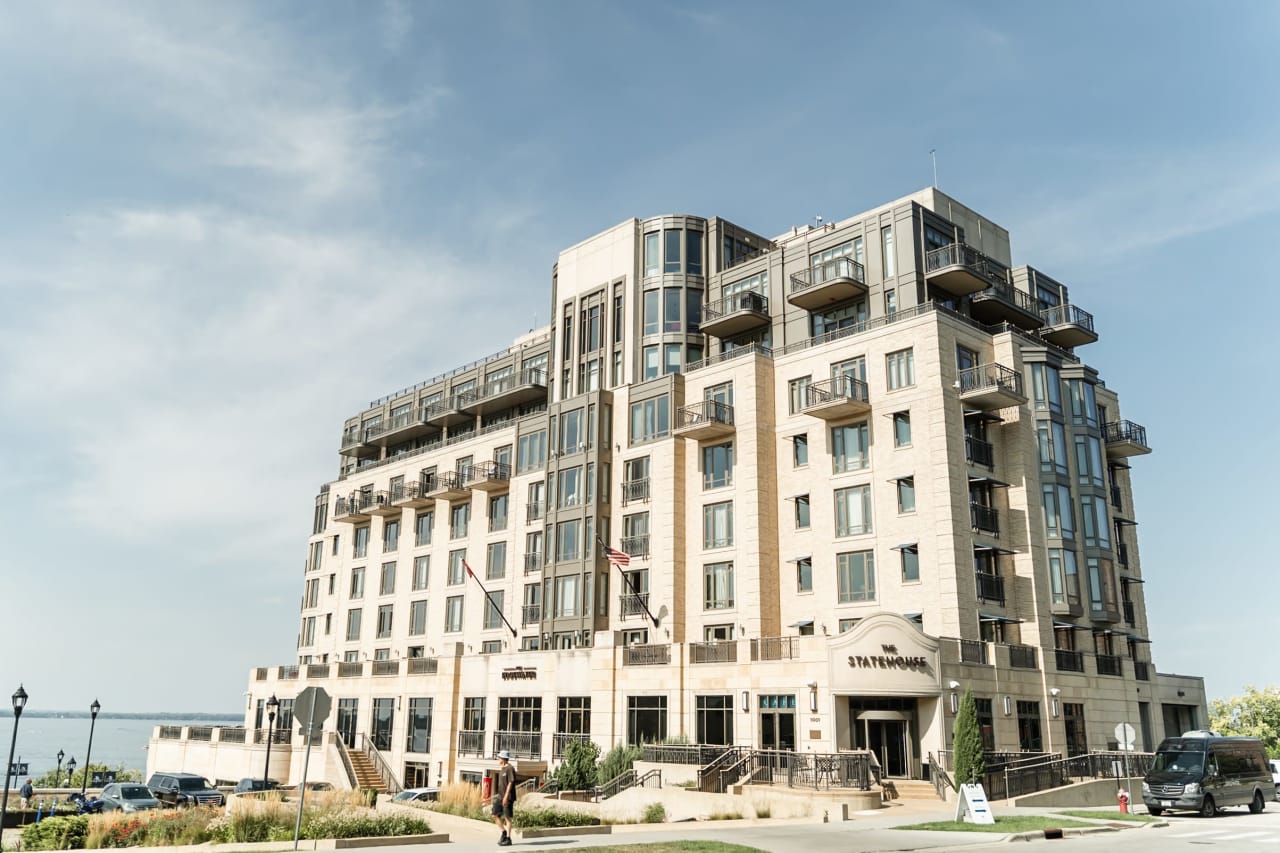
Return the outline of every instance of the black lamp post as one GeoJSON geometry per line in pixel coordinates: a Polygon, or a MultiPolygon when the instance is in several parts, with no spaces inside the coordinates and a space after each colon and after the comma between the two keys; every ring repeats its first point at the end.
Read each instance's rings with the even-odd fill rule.
{"type": "Polygon", "coordinates": [[[276,696],[273,694],[266,703],[269,723],[266,754],[266,758],[264,766],[263,786],[266,791],[269,787],[269,767],[272,742],[274,739],[274,721],[276,718],[280,703],[276,696]]]}
{"type": "Polygon", "coordinates": [[[14,753],[16,746],[16,737],[21,714],[29,696],[21,685],[12,696],[12,704],[14,715],[13,731],[8,761],[5,770],[5,780],[3,797],[0,801],[0,827],[2,827],[7,807],[10,785],[10,777],[13,764],[14,753]]]}
{"type": "Polygon", "coordinates": [[[61,771],[62,763],[65,757],[65,753],[60,749],[56,755],[57,763],[57,771],[55,777],[56,785],[60,786],[62,777],[61,776],[61,771]]]}
{"type": "Polygon", "coordinates": [[[91,715],[91,727],[83,773],[81,794],[84,795],[86,790],[91,764],[91,752],[93,736],[96,723],[96,718],[101,708],[100,704],[96,698],[89,708],[91,715]]]}
{"type": "Polygon", "coordinates": [[[77,765],[75,758],[71,756],[67,762],[68,773],[67,782],[68,788],[73,785],[73,779],[74,771],[77,765]]]}

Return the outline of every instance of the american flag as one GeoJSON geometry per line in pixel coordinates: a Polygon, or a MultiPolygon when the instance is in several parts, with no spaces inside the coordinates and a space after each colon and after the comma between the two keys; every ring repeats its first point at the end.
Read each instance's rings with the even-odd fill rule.
{"type": "Polygon", "coordinates": [[[611,564],[616,566],[620,569],[625,569],[629,567],[631,558],[627,553],[612,548],[605,543],[601,542],[608,560],[611,564]]]}

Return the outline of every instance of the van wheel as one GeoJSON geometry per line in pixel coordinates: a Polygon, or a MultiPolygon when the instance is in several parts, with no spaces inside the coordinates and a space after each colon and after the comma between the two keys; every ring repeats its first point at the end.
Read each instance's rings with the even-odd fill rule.
{"type": "Polygon", "coordinates": [[[1213,818],[1216,814],[1216,806],[1212,797],[1206,794],[1203,799],[1201,808],[1199,813],[1201,817],[1208,818],[1213,818]]]}
{"type": "Polygon", "coordinates": [[[1249,805],[1249,811],[1254,814],[1261,813],[1265,808],[1265,801],[1261,792],[1256,790],[1253,798],[1249,805]]]}
{"type": "Polygon", "coordinates": [[[1163,809],[1158,807],[1148,807],[1147,811],[1149,815],[1156,817],[1160,816],[1163,812],[1163,809]]]}

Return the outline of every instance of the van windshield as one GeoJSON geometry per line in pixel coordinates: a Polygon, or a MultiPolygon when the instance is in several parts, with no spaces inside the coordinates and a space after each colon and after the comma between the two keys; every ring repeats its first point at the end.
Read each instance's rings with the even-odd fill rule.
{"type": "Polygon", "coordinates": [[[1203,771],[1204,753],[1200,752],[1183,752],[1159,752],[1155,757],[1151,771],[1198,773],[1203,771]]]}

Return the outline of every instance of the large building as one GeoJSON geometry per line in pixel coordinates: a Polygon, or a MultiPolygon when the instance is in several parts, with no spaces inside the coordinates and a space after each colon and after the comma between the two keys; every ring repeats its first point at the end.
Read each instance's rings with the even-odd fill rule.
{"type": "Polygon", "coordinates": [[[767,238],[719,218],[678,215],[629,220],[563,251],[551,273],[552,326],[516,340],[511,347],[375,401],[342,425],[337,474],[317,495],[302,592],[297,661],[251,672],[245,727],[264,728],[264,702],[276,694],[287,727],[292,697],[305,685],[322,684],[336,702],[328,727],[350,746],[372,746],[405,785],[478,778],[500,748],[514,753],[524,774],[554,765],[567,741],[588,736],[602,746],[685,737],[689,742],[820,753],[872,749],[886,775],[918,779],[949,742],[958,695],[971,688],[990,750],[1076,752],[1115,747],[1117,723],[1133,724],[1139,750],[1206,722],[1202,679],[1154,671],[1129,462],[1149,452],[1144,428],[1124,417],[1118,395],[1079,354],[1098,338],[1091,315],[1071,302],[1066,286],[1030,266],[1013,267],[1008,231],[933,188],[850,217],[767,238]]]}

